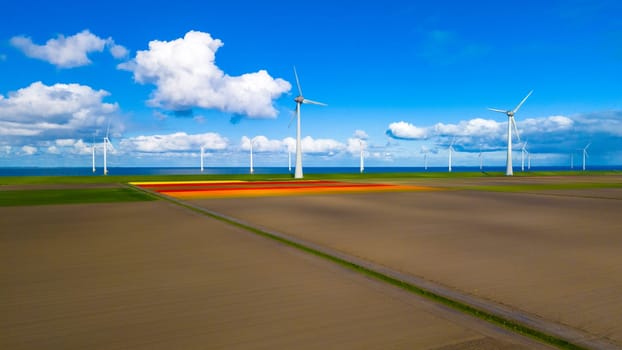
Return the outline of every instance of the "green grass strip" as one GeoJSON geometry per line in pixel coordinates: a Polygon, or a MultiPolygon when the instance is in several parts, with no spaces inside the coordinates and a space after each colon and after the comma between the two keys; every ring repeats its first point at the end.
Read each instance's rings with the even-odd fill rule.
{"type": "Polygon", "coordinates": [[[130,188],[102,188],[100,189],[57,189],[35,190],[20,190],[0,191],[0,206],[26,206],[39,205],[62,204],[96,203],[115,202],[149,201],[157,198],[130,188]]]}
{"type": "MultiPolygon", "coordinates": [[[[332,262],[349,269],[400,288],[473,316],[518,333],[557,347],[562,349],[581,350],[586,350],[587,348],[577,345],[566,340],[543,332],[511,320],[474,307],[462,302],[451,299],[409,283],[354,263],[279,236],[214,213],[206,209],[197,207],[186,203],[182,201],[161,195],[158,195],[162,198],[178,205],[215,219],[264,237],[332,262]]],[[[148,192],[147,190],[137,188],[137,190],[148,192]]]]}
{"type": "MultiPolygon", "coordinates": [[[[197,174],[195,175],[143,175],[103,176],[99,175],[81,176],[0,176],[0,185],[39,184],[84,184],[107,183],[123,183],[147,181],[199,181],[222,180],[262,181],[273,180],[293,180],[293,174],[212,174],[197,174]]],[[[325,174],[305,174],[305,180],[358,180],[423,179],[427,178],[446,179],[505,177],[503,172],[463,172],[455,171],[451,173],[445,172],[403,172],[381,173],[367,173],[359,174],[347,173],[325,174]]],[[[554,176],[591,176],[622,175],[622,171],[549,171],[519,172],[515,173],[515,177],[554,176]]]]}

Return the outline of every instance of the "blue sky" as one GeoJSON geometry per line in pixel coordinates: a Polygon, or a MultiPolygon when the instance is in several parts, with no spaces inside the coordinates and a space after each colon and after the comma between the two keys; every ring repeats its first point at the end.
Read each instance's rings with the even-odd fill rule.
{"type": "MultiPolygon", "coordinates": [[[[447,164],[447,145],[455,139],[454,166],[477,165],[480,151],[484,153],[485,165],[504,165],[507,117],[487,110],[487,106],[511,110],[532,88],[534,92],[516,115],[517,126],[535,165],[568,165],[571,152],[579,160],[581,149],[591,142],[589,164],[622,164],[622,12],[620,1],[386,1],[382,2],[318,1],[306,3],[286,1],[230,1],[96,1],[80,3],[71,1],[29,1],[4,3],[0,19],[0,166],[91,166],[91,144],[96,143],[97,163],[101,168],[102,140],[109,122],[112,142],[108,166],[197,166],[200,146],[207,148],[206,166],[245,166],[248,162],[249,138],[254,138],[255,166],[286,166],[288,147],[292,148],[296,127],[288,128],[297,92],[292,66],[296,65],[305,97],[327,103],[327,107],[303,105],[302,118],[304,164],[310,166],[358,166],[360,138],[364,141],[367,166],[421,166],[426,152],[431,166],[447,164]]],[[[522,145],[515,137],[513,147],[519,151],[522,145]]],[[[520,151],[514,153],[515,165],[520,159],[520,151]]]]}

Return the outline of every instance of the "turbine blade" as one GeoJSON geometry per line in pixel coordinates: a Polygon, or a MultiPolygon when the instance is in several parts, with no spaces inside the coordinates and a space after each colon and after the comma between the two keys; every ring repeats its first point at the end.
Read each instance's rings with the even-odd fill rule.
{"type": "Polygon", "coordinates": [[[584,149],[587,150],[591,144],[591,142],[589,143],[588,144],[584,149]]]}
{"type": "Polygon", "coordinates": [[[514,117],[511,117],[510,120],[511,124],[512,123],[516,136],[518,140],[518,142],[521,142],[520,137],[516,124],[514,117]]]}
{"type": "Polygon", "coordinates": [[[106,138],[108,138],[109,134],[110,124],[110,120],[108,120],[108,123],[106,133],[106,138]]]}
{"type": "Polygon", "coordinates": [[[302,103],[309,104],[313,104],[323,106],[327,106],[327,104],[323,103],[310,100],[306,99],[305,98],[302,102],[302,103]]]}
{"type": "Polygon", "coordinates": [[[302,89],[301,91],[301,86],[299,82],[299,80],[295,66],[294,65],[294,70],[296,82],[300,97],[301,96],[303,96],[302,89]]]}
{"type": "Polygon", "coordinates": [[[512,112],[515,113],[518,111],[523,104],[533,92],[533,90],[531,90],[527,95],[515,108],[512,112]]]}
{"type": "Polygon", "coordinates": [[[491,108],[487,108],[488,110],[501,113],[507,114],[508,111],[499,109],[491,108]]]}
{"type": "Polygon", "coordinates": [[[290,128],[292,123],[295,118],[296,118],[299,106],[298,102],[296,105],[296,110],[295,112],[290,119],[289,123],[288,124],[288,128],[290,128]]]}

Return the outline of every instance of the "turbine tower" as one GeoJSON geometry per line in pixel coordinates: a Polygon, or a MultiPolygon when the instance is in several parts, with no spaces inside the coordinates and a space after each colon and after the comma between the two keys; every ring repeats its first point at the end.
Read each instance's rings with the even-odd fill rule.
{"type": "Polygon", "coordinates": [[[108,144],[110,144],[109,135],[109,131],[110,123],[109,121],[106,133],[106,136],[104,137],[103,158],[104,162],[103,165],[103,169],[104,175],[108,175],[107,162],[107,152],[108,144]]]}
{"type": "Polygon", "coordinates": [[[586,158],[588,157],[588,153],[587,150],[591,144],[591,142],[590,141],[583,149],[583,157],[582,170],[585,171],[586,169],[586,158]]]}
{"type": "Polygon", "coordinates": [[[454,150],[453,146],[455,142],[455,137],[450,144],[448,149],[449,153],[448,166],[448,172],[452,172],[452,154],[454,150]]]}
{"type": "Polygon", "coordinates": [[[480,152],[478,156],[480,161],[480,171],[483,171],[483,155],[481,150],[480,148],[480,152]]]}
{"type": "Polygon", "coordinates": [[[250,174],[252,174],[254,173],[253,160],[253,139],[251,139],[249,140],[250,146],[250,174]]]}
{"type": "Polygon", "coordinates": [[[571,153],[571,169],[574,169],[574,153],[571,153]]]}
{"type": "Polygon", "coordinates": [[[532,94],[533,90],[527,94],[527,96],[512,110],[504,110],[492,108],[487,109],[492,111],[506,114],[508,117],[507,155],[506,168],[506,176],[513,176],[512,159],[512,127],[515,130],[517,139],[520,143],[520,138],[514,117],[520,108],[530,95],[532,94]]]}
{"type": "Polygon", "coordinates": [[[288,172],[291,173],[291,150],[289,146],[287,147],[288,149],[288,172]]]}
{"type": "Polygon", "coordinates": [[[200,151],[200,171],[203,172],[204,172],[204,146],[201,146],[200,151]]]}
{"type": "Polygon", "coordinates": [[[297,131],[296,132],[296,155],[295,174],[294,178],[299,179],[303,178],[302,160],[301,137],[301,125],[300,110],[302,104],[313,104],[322,106],[326,106],[326,104],[310,100],[304,98],[299,80],[296,70],[294,66],[294,71],[298,90],[299,94],[294,100],[296,103],[297,131]]]}
{"type": "Polygon", "coordinates": [[[522,146],[521,151],[521,171],[524,172],[525,154],[528,153],[526,149],[527,141],[525,141],[522,146]]]}
{"type": "Polygon", "coordinates": [[[428,167],[428,163],[427,152],[428,154],[427,149],[424,153],[424,170],[426,170],[427,172],[428,167]]]}
{"type": "Polygon", "coordinates": [[[360,173],[363,173],[364,171],[364,148],[363,141],[359,139],[360,149],[360,173]]]}
{"type": "Polygon", "coordinates": [[[94,173],[96,172],[95,161],[95,149],[96,145],[95,144],[95,140],[93,136],[92,149],[92,172],[94,173]]]}

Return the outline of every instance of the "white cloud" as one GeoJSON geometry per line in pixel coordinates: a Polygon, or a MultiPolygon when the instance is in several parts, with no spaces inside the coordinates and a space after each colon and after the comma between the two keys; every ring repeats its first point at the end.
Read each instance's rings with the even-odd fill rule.
{"type": "Polygon", "coordinates": [[[52,154],[59,154],[61,153],[58,147],[54,146],[49,146],[47,149],[47,153],[52,154]]]}
{"type": "Polygon", "coordinates": [[[458,124],[448,124],[438,123],[432,127],[432,133],[436,135],[463,136],[482,136],[500,133],[503,124],[494,120],[489,120],[478,118],[477,118],[466,121],[462,121],[458,124]]]}
{"type": "Polygon", "coordinates": [[[26,145],[21,148],[22,152],[26,155],[32,155],[36,153],[38,149],[32,146],[26,145]]]}
{"type": "MultiPolygon", "coordinates": [[[[115,116],[118,109],[118,104],[105,103],[101,100],[110,94],[103,90],[93,90],[91,87],[77,84],[57,84],[48,86],[40,82],[35,82],[29,86],[10,93],[6,98],[0,94],[0,136],[16,138],[36,138],[40,140],[52,140],[79,136],[92,135],[95,130],[105,125],[109,119],[115,116]]],[[[113,127],[118,130],[123,126],[117,123],[113,127]]]]}
{"type": "Polygon", "coordinates": [[[108,42],[109,46],[109,50],[112,56],[117,59],[121,59],[127,57],[129,54],[129,50],[123,46],[113,43],[115,42],[111,39],[110,38],[108,42]]]}
{"type": "Polygon", "coordinates": [[[31,38],[23,36],[14,36],[10,41],[12,45],[22,51],[26,56],[46,61],[61,68],[72,68],[87,65],[91,63],[88,54],[92,52],[102,52],[105,47],[109,47],[112,55],[116,58],[122,58],[128,55],[128,51],[123,46],[115,44],[111,38],[103,39],[93,34],[89,30],[85,30],[72,36],[66,37],[59,34],[57,38],[48,40],[45,45],[34,44],[31,38]]]}
{"type": "Polygon", "coordinates": [[[190,135],[183,132],[172,133],[174,134],[160,135],[140,136],[123,139],[120,143],[120,148],[127,152],[140,152],[149,153],[172,152],[197,151],[203,146],[207,150],[222,150],[228,147],[228,140],[217,133],[207,133],[190,135]]]}
{"type": "Polygon", "coordinates": [[[191,30],[184,37],[171,41],[150,41],[148,50],[137,52],[135,58],[128,62],[120,64],[119,68],[133,72],[135,81],[142,84],[153,84],[157,86],[149,101],[149,105],[170,110],[183,110],[195,107],[220,110],[229,113],[245,115],[251,117],[276,117],[277,113],[272,101],[291,89],[291,85],[283,79],[274,79],[264,70],[239,76],[231,76],[224,73],[215,63],[216,52],[223,44],[221,40],[212,38],[210,34],[191,30]]]}
{"type": "Polygon", "coordinates": [[[402,121],[399,122],[395,122],[390,124],[386,133],[390,136],[394,138],[401,139],[425,139],[427,136],[427,131],[425,128],[421,128],[409,123],[402,121]]]}
{"type": "MultiPolygon", "coordinates": [[[[347,152],[351,154],[352,155],[360,155],[361,146],[362,147],[364,151],[367,147],[367,142],[365,141],[361,138],[350,138],[347,140],[347,144],[346,148],[347,152]]],[[[364,153],[366,153],[365,150],[364,153]]]]}
{"type": "Polygon", "coordinates": [[[346,149],[346,147],[344,144],[332,139],[314,139],[309,136],[302,138],[301,142],[302,144],[302,152],[310,154],[317,154],[334,155],[346,149]]]}
{"type": "MultiPolygon", "coordinates": [[[[284,152],[288,149],[285,140],[271,140],[264,136],[260,135],[252,138],[253,142],[253,152],[284,152]]],[[[250,150],[250,138],[246,136],[242,136],[240,145],[242,150],[250,150]]]]}
{"type": "Polygon", "coordinates": [[[532,118],[526,119],[520,123],[521,128],[527,132],[545,132],[547,133],[560,131],[564,131],[572,129],[574,125],[574,121],[568,117],[562,116],[551,116],[546,118],[538,118],[536,119],[532,118]]]}
{"type": "Polygon", "coordinates": [[[353,137],[359,139],[365,140],[368,139],[369,136],[368,135],[365,131],[361,130],[355,130],[353,137]]]}
{"type": "MultiPolygon", "coordinates": [[[[570,117],[558,115],[517,120],[517,127],[522,141],[528,141],[528,147],[531,152],[557,154],[584,147],[590,140],[594,141],[592,145],[594,152],[608,153],[622,145],[622,111],[608,111],[578,115],[570,117]]],[[[507,148],[507,122],[476,118],[454,124],[446,124],[440,123],[427,127],[417,127],[403,122],[397,123],[392,123],[387,131],[387,135],[396,139],[418,140],[425,134],[435,146],[445,148],[454,138],[456,143],[454,147],[458,152],[500,151],[507,148]],[[415,130],[409,133],[403,130],[415,130]]],[[[513,135],[513,142],[517,150],[521,145],[513,135]]]]}

